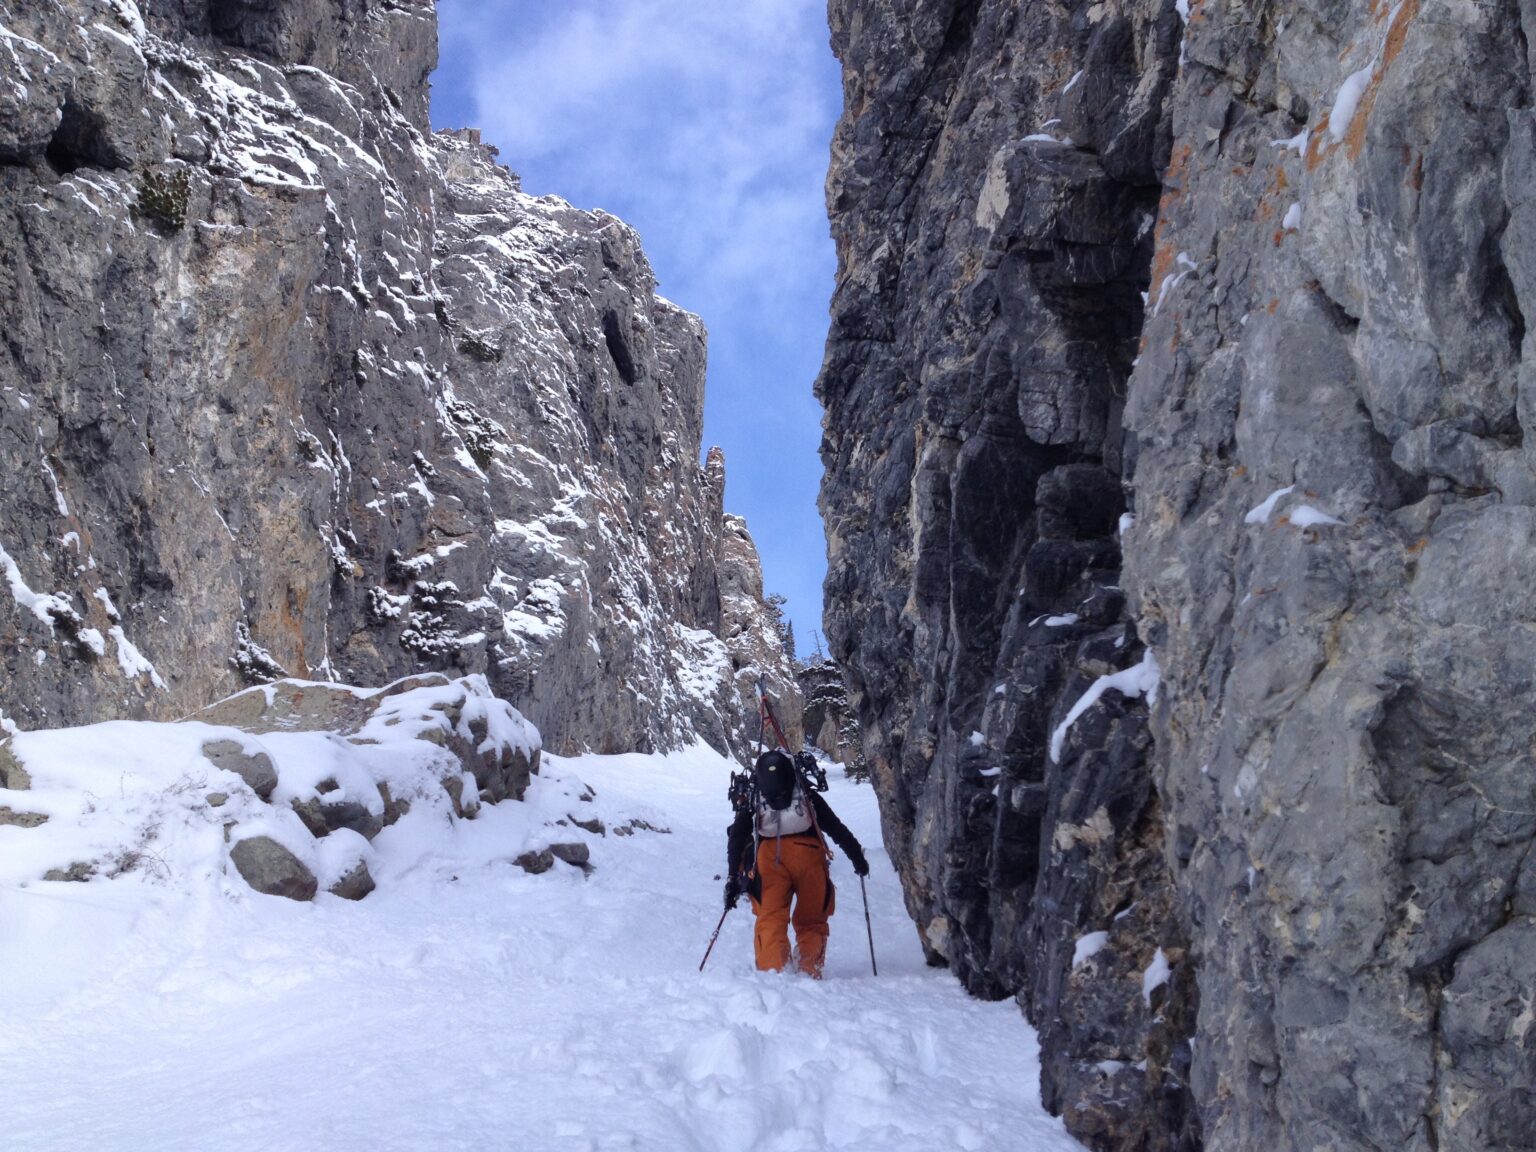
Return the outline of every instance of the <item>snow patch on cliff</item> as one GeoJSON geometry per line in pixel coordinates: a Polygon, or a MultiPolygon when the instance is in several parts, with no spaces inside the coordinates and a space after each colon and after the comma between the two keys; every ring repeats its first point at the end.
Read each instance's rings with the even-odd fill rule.
{"type": "Polygon", "coordinates": [[[1130,698],[1146,695],[1149,703],[1156,704],[1161,669],[1153,651],[1149,646],[1138,664],[1115,673],[1099,677],[1074,704],[1063,721],[1053,731],[1050,744],[1050,755],[1052,762],[1059,762],[1067,734],[1077,719],[1091,707],[1108,691],[1114,690],[1130,698]]]}

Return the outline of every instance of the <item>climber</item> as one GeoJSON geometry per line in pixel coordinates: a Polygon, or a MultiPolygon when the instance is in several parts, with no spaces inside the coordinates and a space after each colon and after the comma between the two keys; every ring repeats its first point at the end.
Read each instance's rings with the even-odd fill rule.
{"type": "Polygon", "coordinates": [[[794,759],[777,748],[760,754],[728,835],[728,868],[725,895],[726,910],[734,907],[743,891],[749,895],[756,918],[754,941],[757,969],[779,971],[790,963],[789,926],[794,923],[799,970],[815,978],[821,978],[829,930],[828,919],[835,911],[835,893],[829,867],[832,856],[821,833],[826,832],[848,857],[858,877],[868,875],[868,864],[857,840],[821,797],[807,785],[794,759]]]}

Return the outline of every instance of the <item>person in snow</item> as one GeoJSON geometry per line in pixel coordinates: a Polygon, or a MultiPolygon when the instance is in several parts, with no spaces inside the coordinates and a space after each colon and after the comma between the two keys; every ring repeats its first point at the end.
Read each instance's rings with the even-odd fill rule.
{"type": "Polygon", "coordinates": [[[832,856],[822,836],[827,833],[849,858],[858,877],[867,876],[869,867],[858,841],[818,794],[807,787],[794,761],[781,750],[763,752],[755,764],[748,800],[739,810],[728,832],[728,867],[725,894],[726,909],[734,908],[743,891],[749,896],[756,919],[754,942],[757,969],[778,971],[790,964],[789,924],[794,923],[799,969],[817,979],[821,977],[829,931],[828,920],[835,910],[835,894],[829,867],[832,856]]]}

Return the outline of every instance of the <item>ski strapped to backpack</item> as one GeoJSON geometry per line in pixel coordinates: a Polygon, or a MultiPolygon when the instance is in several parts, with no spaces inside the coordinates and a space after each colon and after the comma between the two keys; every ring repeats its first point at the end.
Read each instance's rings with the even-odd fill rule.
{"type": "MultiPolygon", "coordinates": [[[[804,751],[791,755],[788,742],[762,681],[759,677],[758,684],[760,729],[758,744],[759,760],[762,755],[766,734],[771,730],[779,748],[791,762],[795,775],[795,784],[805,792],[810,813],[811,827],[829,862],[834,858],[809,800],[811,791],[824,792],[829,788],[826,772],[812,755],[804,751]]],[[[753,819],[753,837],[749,850],[751,855],[736,863],[737,874],[741,880],[742,890],[755,897],[758,878],[756,872],[757,851],[761,843],[756,817],[760,796],[755,769],[733,771],[728,787],[728,798],[734,812],[751,812],[753,819]]]]}
{"type": "MultiPolygon", "coordinates": [[[[758,679],[758,691],[760,706],[760,723],[757,752],[760,757],[763,752],[766,732],[771,727],[779,748],[790,755],[789,743],[779,723],[761,678],[758,679]]],[[[829,788],[826,770],[811,754],[803,751],[791,756],[803,785],[809,790],[825,793],[829,788]]],[[[732,773],[727,793],[734,811],[740,811],[752,802],[753,776],[752,771],[738,771],[732,773]]]]}

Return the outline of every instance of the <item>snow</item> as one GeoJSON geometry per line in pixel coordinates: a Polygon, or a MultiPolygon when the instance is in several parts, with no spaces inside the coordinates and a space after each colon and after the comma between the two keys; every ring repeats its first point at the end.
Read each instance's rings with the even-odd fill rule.
{"type": "Polygon", "coordinates": [[[1343,525],[1343,521],[1310,505],[1304,504],[1299,506],[1290,513],[1288,518],[1295,527],[1306,529],[1310,527],[1336,525],[1343,525]]]}
{"type": "Polygon", "coordinates": [[[664,756],[548,757],[525,802],[486,806],[469,822],[422,803],[371,843],[333,832],[335,854],[366,853],[380,888],[359,904],[324,895],[311,904],[255,895],[222,867],[221,811],[192,804],[222,777],[196,753],[199,725],[112,725],[65,734],[24,733],[26,761],[44,760],[35,792],[4,794],[14,807],[60,813],[42,829],[0,828],[0,1018],[27,1024],[0,1031],[8,1147],[102,1152],[351,1149],[396,1152],[454,1148],[767,1150],[810,1149],[923,1152],[938,1148],[1081,1152],[1039,1103],[1037,1044],[1014,1003],[971,1000],[949,974],[927,968],[879,834],[874,792],[834,774],[829,802],[863,841],[873,866],[867,885],[881,975],[871,977],[858,884],[841,856],[832,867],[839,890],[825,982],[752,970],[750,912],[731,912],[702,976],[698,964],[719,914],[729,762],[703,747],[664,756]],[[137,830],[162,820],[138,867],[110,880],[60,884],[26,879],[26,844],[84,807],[87,781],[98,813],[115,812],[137,830]],[[590,845],[592,875],[560,863],[543,876],[526,875],[510,858],[554,834],[590,845]],[[548,824],[569,814],[607,821],[607,837],[548,824]],[[81,758],[68,782],[56,776],[70,743],[81,758]],[[610,831],[635,818],[672,833],[610,831]]]}
{"type": "Polygon", "coordinates": [[[1071,967],[1075,969],[1098,953],[1106,945],[1109,935],[1108,931],[1095,931],[1084,935],[1077,940],[1074,947],[1074,953],[1071,967]]]}
{"type": "Polygon", "coordinates": [[[1114,690],[1133,698],[1146,695],[1149,703],[1155,704],[1160,676],[1160,669],[1154,651],[1149,646],[1138,664],[1115,673],[1099,677],[1073,706],[1065,718],[1052,733],[1050,749],[1051,762],[1059,762],[1065,739],[1073,723],[1109,690],[1114,690]]]}
{"type": "Polygon", "coordinates": [[[1198,263],[1187,252],[1181,251],[1176,256],[1175,264],[1181,270],[1167,274],[1159,284],[1156,299],[1151,306],[1155,317],[1170,293],[1177,288],[1190,273],[1198,270],[1198,263]]]}
{"type": "Polygon", "coordinates": [[[1079,69],[1071,78],[1061,91],[1062,96],[1068,94],[1081,80],[1085,74],[1085,71],[1079,69]]]}
{"type": "Polygon", "coordinates": [[[1270,146],[1279,149],[1294,151],[1298,156],[1304,155],[1310,138],[1310,129],[1305,130],[1290,138],[1271,140],[1270,146]]]}
{"type": "Polygon", "coordinates": [[[1066,627],[1077,624],[1081,619],[1078,613],[1068,613],[1063,615],[1048,616],[1044,622],[1045,627],[1050,628],[1066,627]]]}
{"type": "Polygon", "coordinates": [[[1346,137],[1360,101],[1370,82],[1375,67],[1374,60],[1372,64],[1351,74],[1340,87],[1329,117],[1329,130],[1335,142],[1342,142],[1346,137]]]}
{"type": "Polygon", "coordinates": [[[67,598],[56,594],[42,594],[34,592],[25,581],[15,560],[0,545],[0,567],[4,572],[12,595],[19,606],[28,610],[40,621],[48,626],[50,633],[54,631],[54,619],[57,614],[70,619],[76,615],[67,598]]]}
{"type": "Polygon", "coordinates": [[[1117,528],[1117,537],[1123,539],[1128,532],[1133,528],[1136,521],[1135,514],[1127,512],[1121,514],[1118,521],[1117,528]]]}
{"type": "Polygon", "coordinates": [[[1167,983],[1170,976],[1170,967],[1168,959],[1162,948],[1158,947],[1152,960],[1143,974],[1142,983],[1142,992],[1145,1006],[1150,1007],[1152,991],[1167,983]]]}
{"type": "Polygon", "coordinates": [[[67,519],[70,515],[70,510],[58,482],[56,473],[45,457],[41,461],[43,469],[47,474],[55,501],[56,508],[60,515],[67,519]]]}
{"type": "Polygon", "coordinates": [[[969,737],[969,742],[972,747],[982,747],[986,742],[986,737],[980,730],[973,730],[969,737]]]}
{"type": "Polygon", "coordinates": [[[1270,516],[1281,499],[1295,491],[1295,484],[1275,490],[1262,502],[1253,508],[1245,515],[1244,520],[1245,524],[1266,524],[1270,516]]]}
{"type": "Polygon", "coordinates": [[[1293,202],[1288,208],[1282,221],[1282,227],[1289,231],[1295,231],[1300,229],[1303,216],[1303,210],[1300,202],[1293,202]]]}
{"type": "Polygon", "coordinates": [[[165,684],[153,665],[126,636],[121,625],[114,625],[109,630],[109,634],[116,643],[118,663],[125,678],[134,679],[142,675],[148,675],[152,684],[162,690],[167,690],[165,684]]]}

